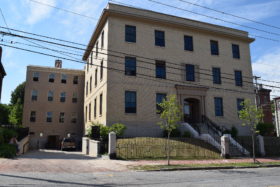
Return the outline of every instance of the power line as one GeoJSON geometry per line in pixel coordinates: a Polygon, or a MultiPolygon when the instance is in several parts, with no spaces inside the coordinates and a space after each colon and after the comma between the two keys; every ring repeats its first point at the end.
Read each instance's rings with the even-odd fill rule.
{"type": "MultiPolygon", "coordinates": [[[[45,42],[51,44],[57,45],[65,47],[67,47],[84,51],[92,52],[96,52],[97,51],[93,51],[77,47],[64,44],[57,43],[45,40],[43,40],[35,38],[28,37],[20,35],[7,33],[2,31],[0,31],[0,33],[9,35],[15,37],[22,37],[24,38],[33,40],[41,42],[45,42]]],[[[134,56],[135,57],[149,60],[154,61],[152,62],[150,62],[142,60],[137,60],[140,62],[146,63],[149,64],[154,65],[154,62],[158,59],[144,57],[142,56],[131,54],[121,52],[112,50],[108,50],[108,51],[113,52],[119,54],[130,56],[134,56]]],[[[169,68],[173,69],[182,70],[181,65],[173,62],[167,61],[166,62],[167,64],[171,64],[177,66],[178,66],[181,68],[177,68],[175,67],[169,66],[169,68]]],[[[98,52],[105,55],[107,55],[115,57],[119,57],[123,58],[123,56],[119,56],[111,54],[105,54],[107,53],[98,52]]],[[[212,72],[211,70],[200,68],[200,70],[211,72],[212,72]]],[[[220,73],[222,74],[234,76],[233,74],[227,73],[220,73]]],[[[244,76],[242,77],[245,78],[252,79],[252,77],[244,76]]],[[[97,49],[101,49],[103,48],[99,48],[97,49]]]]}
{"type": "Polygon", "coordinates": [[[278,29],[280,30],[280,27],[279,27],[265,23],[257,21],[247,18],[236,15],[222,11],[215,9],[211,8],[201,5],[191,2],[184,0],[178,0],[178,1],[193,5],[198,7],[213,11],[219,13],[226,15],[227,15],[237,18],[252,22],[262,25],[273,28],[278,29]]]}
{"type": "MultiPolygon", "coordinates": [[[[99,52],[101,54],[113,57],[124,59],[126,57],[111,54],[99,52]]],[[[182,71],[183,69],[182,70],[182,65],[178,65],[180,66],[180,68],[175,67],[171,67],[167,66],[168,69],[174,69],[182,71]]],[[[213,74],[211,74],[203,73],[199,71],[198,73],[197,71],[198,74],[213,77],[213,74]]],[[[146,63],[147,64],[155,66],[155,65],[154,61],[153,63],[145,61],[137,60],[137,61],[146,63]]],[[[226,76],[221,76],[221,78],[230,80],[234,80],[236,79],[225,77],[226,76]]],[[[57,52],[64,53],[66,52],[63,51],[58,51],[47,48],[44,49],[46,49],[57,52]]],[[[155,71],[155,70],[150,68],[138,66],[138,67],[151,70],[151,71],[155,71]]],[[[243,81],[245,80],[241,81],[247,83],[252,84],[252,81],[243,81]]],[[[205,71],[209,71],[207,69],[200,68],[199,70],[205,71]]],[[[177,75],[177,73],[173,72],[169,72],[167,73],[177,75]]],[[[223,83],[228,83],[230,82],[223,81],[223,83]]],[[[123,62],[118,63],[121,64],[123,64],[123,62]]],[[[203,79],[205,80],[211,80],[209,79],[203,79]]],[[[234,82],[229,83],[232,84],[234,84],[234,82]]],[[[213,73],[211,72],[213,71],[209,70],[210,72],[213,73]]],[[[68,46],[71,47],[73,46],[68,46]]],[[[83,50],[82,48],[81,50],[83,50]]],[[[177,65],[179,64],[175,64],[177,65]]],[[[221,74],[223,74],[222,72],[221,74]]],[[[202,79],[204,78],[200,78],[202,79]]]]}
{"type": "MultiPolygon", "coordinates": [[[[22,48],[12,46],[4,44],[1,44],[4,46],[21,50],[33,53],[47,56],[57,58],[66,60],[79,63],[91,65],[98,67],[102,67],[99,65],[86,63],[86,62],[76,60],[63,57],[55,56],[57,55],[52,55],[45,53],[40,52],[22,48]]],[[[220,90],[234,92],[250,94],[254,94],[254,92],[244,91],[239,91],[231,89],[215,87],[211,86],[207,86],[208,88],[212,88],[216,90],[220,90]]],[[[141,78],[158,82],[160,80],[156,78],[157,77],[147,75],[145,74],[137,73],[138,78],[141,78]]],[[[185,81],[181,81],[169,79],[162,79],[162,81],[166,81],[173,82],[173,86],[174,84],[174,82],[186,85],[186,83],[185,81]]],[[[124,73],[126,71],[115,68],[103,66],[103,68],[114,71],[124,73]]],[[[187,85],[192,86],[205,86],[196,83],[190,82],[188,82],[187,85]]],[[[165,84],[168,82],[164,82],[165,84]]]]}
{"type": "Polygon", "coordinates": [[[73,14],[83,17],[93,20],[97,20],[99,19],[86,15],[82,15],[84,14],[77,13],[73,11],[57,7],[56,6],[45,3],[39,1],[33,0],[28,0],[31,2],[36,3],[41,5],[46,6],[62,11],[73,14]]]}
{"type": "MultiPolygon", "coordinates": [[[[138,65],[135,67],[145,69],[150,71],[155,72],[155,70],[156,69],[147,67],[143,66],[140,66],[138,65]]],[[[197,73],[201,75],[212,77],[213,77],[213,74],[211,74],[203,73],[199,71],[195,73],[197,73]]],[[[170,74],[178,76],[178,73],[166,70],[166,72],[169,76],[170,74]]],[[[221,80],[221,84],[236,84],[233,82],[228,82],[223,80],[222,82],[221,80]]],[[[202,80],[213,81],[213,79],[199,77],[199,81],[200,79],[202,80]]],[[[114,60],[114,63],[121,64],[119,65],[124,65],[124,63],[119,61],[114,60]]],[[[221,78],[225,79],[232,80],[234,81],[235,79],[224,77],[221,76],[221,78]]],[[[11,44],[15,44],[18,42],[12,42],[14,41],[8,42],[5,41],[5,43],[11,44]]],[[[242,88],[250,88],[250,89],[253,87],[243,85],[242,88]]],[[[126,57],[114,56],[115,57],[123,59],[126,57]]],[[[243,81],[241,82],[249,83],[251,86],[252,82],[243,81]]],[[[101,59],[99,57],[99,61],[100,60],[108,61],[109,60],[101,59]]],[[[65,53],[65,51],[59,51],[57,52],[62,52],[65,53]]],[[[36,47],[38,46],[33,46],[32,44],[32,47],[36,47]]],[[[181,71],[183,70],[181,69],[177,69],[181,71]]],[[[106,54],[104,54],[108,56],[110,55],[106,54]]],[[[88,64],[92,64],[92,61],[91,63],[88,64]]],[[[154,65],[155,67],[155,64],[151,64],[154,65]]],[[[30,45],[28,44],[27,44],[28,46],[30,45]]],[[[48,47],[47,49],[49,50],[48,47]]],[[[41,48],[40,46],[39,48],[41,48]]],[[[55,50],[51,50],[53,51],[55,50]]],[[[74,53],[73,55],[75,55],[74,53]]],[[[56,52],[58,51],[55,51],[56,52]]]]}
{"type": "MultiPolygon", "coordinates": [[[[56,9],[66,11],[66,12],[82,16],[83,17],[87,17],[87,16],[76,12],[65,9],[62,9],[58,7],[44,3],[36,1],[36,3],[38,3],[45,6],[50,6],[56,9]]],[[[280,40],[275,39],[261,36],[256,35],[252,35],[250,36],[255,37],[268,40],[276,42],[280,42],[280,40]]],[[[114,0],[110,0],[110,2],[115,2],[119,4],[125,5],[126,6],[135,7],[135,6],[128,4],[120,2],[114,0]]],[[[250,28],[257,30],[255,28],[251,27],[250,28]]],[[[34,2],[35,2],[35,0],[31,0],[34,2]]],[[[237,26],[241,26],[243,25],[239,25],[237,26]]],[[[278,35],[280,34],[275,33],[278,35]]],[[[245,26],[246,28],[248,27],[246,26],[245,26]]],[[[217,18],[212,18],[215,19],[217,18]]],[[[94,19],[96,19],[95,17],[94,19]]],[[[267,32],[266,30],[265,32],[267,32]]]]}
{"type": "Polygon", "coordinates": [[[239,26],[250,29],[256,30],[260,32],[267,33],[273,35],[275,35],[280,36],[280,34],[278,33],[276,33],[260,29],[253,27],[240,24],[230,21],[229,21],[219,18],[207,15],[199,13],[193,11],[178,7],[168,4],[163,3],[158,1],[152,0],[148,0],[148,1],[158,4],[169,7],[180,10],[194,14],[198,15],[212,19],[228,23],[239,26]]]}

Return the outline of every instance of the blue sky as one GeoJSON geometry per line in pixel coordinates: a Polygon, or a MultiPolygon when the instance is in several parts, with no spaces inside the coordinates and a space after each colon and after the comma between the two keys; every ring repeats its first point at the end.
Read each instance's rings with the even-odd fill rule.
{"type": "MultiPolygon", "coordinates": [[[[97,21],[103,9],[107,6],[108,0],[35,0],[95,18],[97,19],[90,19],[65,12],[27,0],[0,0],[0,5],[9,27],[30,32],[54,37],[81,43],[87,44],[94,29],[97,21]]],[[[275,0],[185,0],[191,2],[236,15],[257,21],[280,27],[280,0],[275,0]]],[[[26,74],[26,65],[33,65],[53,66],[55,58],[25,52],[14,49],[3,47],[4,51],[2,61],[7,73],[7,75],[4,80],[2,95],[2,103],[9,103],[11,91],[19,84],[25,80],[26,74]]],[[[251,54],[254,74],[262,77],[262,79],[280,81],[280,72],[278,69],[280,61],[280,42],[276,42],[257,38],[251,46],[251,54]]],[[[222,25],[247,31],[252,35],[257,35],[275,39],[280,41],[280,36],[273,35],[211,19],[161,5],[156,4],[147,0],[114,0],[119,2],[129,4],[138,7],[165,13],[197,20],[222,25]]],[[[240,24],[280,34],[280,29],[271,28],[248,21],[219,14],[219,13],[197,7],[183,2],[179,0],[154,0],[164,3],[179,7],[196,12],[220,18],[240,24]]],[[[68,68],[75,68],[82,69],[84,65],[64,60],[63,67],[68,68]]],[[[7,42],[10,41],[28,43],[24,40],[0,35],[0,38],[7,42]]],[[[5,26],[4,20],[0,16],[0,26],[5,26]]],[[[280,91],[274,90],[272,95],[280,95],[280,91]]],[[[12,44],[18,47],[27,47],[17,44],[12,44]]],[[[273,83],[268,84],[279,86],[279,84],[273,83]]],[[[0,31],[7,31],[1,28],[0,31]]],[[[41,51],[35,48],[33,50],[41,51]]]]}

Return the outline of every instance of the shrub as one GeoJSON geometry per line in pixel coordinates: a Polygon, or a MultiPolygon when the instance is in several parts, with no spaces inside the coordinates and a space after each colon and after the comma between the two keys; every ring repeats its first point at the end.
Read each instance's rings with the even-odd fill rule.
{"type": "Polygon", "coordinates": [[[238,129],[236,127],[232,126],[231,131],[230,133],[233,138],[236,138],[238,134],[238,129]]]}
{"type": "Polygon", "coordinates": [[[10,139],[13,137],[17,136],[17,133],[14,129],[0,128],[0,144],[3,143],[9,143],[10,139]]]}
{"type": "Polygon", "coordinates": [[[182,136],[182,137],[186,138],[190,138],[191,137],[191,133],[189,131],[185,131],[182,136]]]}
{"type": "Polygon", "coordinates": [[[256,128],[260,135],[264,136],[268,136],[272,135],[275,129],[273,124],[267,123],[259,123],[256,128]]]}
{"type": "MultiPolygon", "coordinates": [[[[172,130],[170,136],[171,137],[181,137],[181,133],[179,129],[175,128],[177,129],[172,130]]],[[[163,132],[163,136],[166,137],[167,137],[167,132],[165,129],[163,132]]]]}
{"type": "Polygon", "coordinates": [[[111,133],[112,131],[115,132],[118,137],[119,137],[123,136],[125,129],[126,131],[126,126],[124,124],[118,123],[113,124],[109,129],[111,133]]]}
{"type": "MultiPolygon", "coordinates": [[[[97,123],[93,123],[92,126],[99,126],[100,128],[100,136],[102,139],[103,140],[108,140],[108,136],[111,131],[112,133],[112,131],[116,133],[117,137],[119,137],[123,135],[125,130],[126,130],[126,126],[124,124],[118,123],[113,124],[111,127],[107,126],[97,123]]],[[[91,137],[91,127],[89,131],[88,129],[88,136],[91,137]]]]}
{"type": "Polygon", "coordinates": [[[0,157],[7,158],[12,158],[16,156],[16,147],[13,145],[7,144],[3,144],[1,145],[0,146],[0,157]]]}

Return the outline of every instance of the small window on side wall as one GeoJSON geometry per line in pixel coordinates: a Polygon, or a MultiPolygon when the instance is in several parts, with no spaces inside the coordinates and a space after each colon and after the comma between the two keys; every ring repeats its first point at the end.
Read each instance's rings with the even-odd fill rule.
{"type": "Polygon", "coordinates": [[[73,84],[78,84],[78,76],[74,76],[73,79],[73,84]]]}
{"type": "Polygon", "coordinates": [[[55,74],[53,73],[52,72],[49,76],[49,82],[53,83],[55,79],[55,74]]]}
{"type": "Polygon", "coordinates": [[[163,111],[162,107],[158,104],[162,103],[163,100],[166,100],[166,96],[168,96],[164,93],[157,93],[156,96],[156,112],[157,114],[161,114],[163,111]]]}
{"type": "Polygon", "coordinates": [[[156,46],[165,47],[165,32],[163,31],[155,30],[155,44],[156,46]]]}
{"type": "Polygon", "coordinates": [[[33,81],[37,82],[38,80],[39,82],[39,74],[40,76],[39,72],[34,72],[33,75],[33,81]]]}
{"type": "Polygon", "coordinates": [[[125,28],[125,41],[128,42],[136,43],[136,26],[126,25],[125,28]]]}
{"type": "Polygon", "coordinates": [[[240,54],[239,45],[236,44],[232,44],[232,52],[233,58],[238,59],[240,59],[240,54]]]}
{"type": "Polygon", "coordinates": [[[134,91],[126,91],[125,94],[125,113],[136,113],[136,92],[134,91]]]}
{"type": "Polygon", "coordinates": [[[67,75],[66,74],[62,74],[61,77],[61,83],[66,84],[67,82],[67,75]]]}
{"type": "Polygon", "coordinates": [[[218,41],[211,40],[210,43],[211,51],[211,55],[219,55],[219,50],[218,41]]]}
{"type": "Polygon", "coordinates": [[[194,37],[185,35],[184,38],[184,50],[189,51],[193,51],[193,38],[194,37]]]}

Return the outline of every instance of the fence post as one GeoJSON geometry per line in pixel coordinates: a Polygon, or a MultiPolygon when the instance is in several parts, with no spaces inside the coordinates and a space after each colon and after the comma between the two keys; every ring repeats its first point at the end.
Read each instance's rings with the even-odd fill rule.
{"type": "Polygon", "coordinates": [[[230,156],[230,150],[229,145],[230,147],[229,140],[228,134],[227,136],[226,134],[222,136],[221,139],[221,156],[225,158],[229,158],[230,156]]]}
{"type": "Polygon", "coordinates": [[[265,156],[266,153],[265,152],[264,143],[263,136],[259,135],[257,137],[258,143],[260,154],[261,156],[265,156]]]}
{"type": "Polygon", "coordinates": [[[110,132],[109,135],[109,145],[108,147],[109,151],[108,149],[109,158],[111,159],[115,159],[116,157],[116,142],[117,144],[116,140],[117,141],[116,137],[116,133],[114,132],[110,132]]]}

